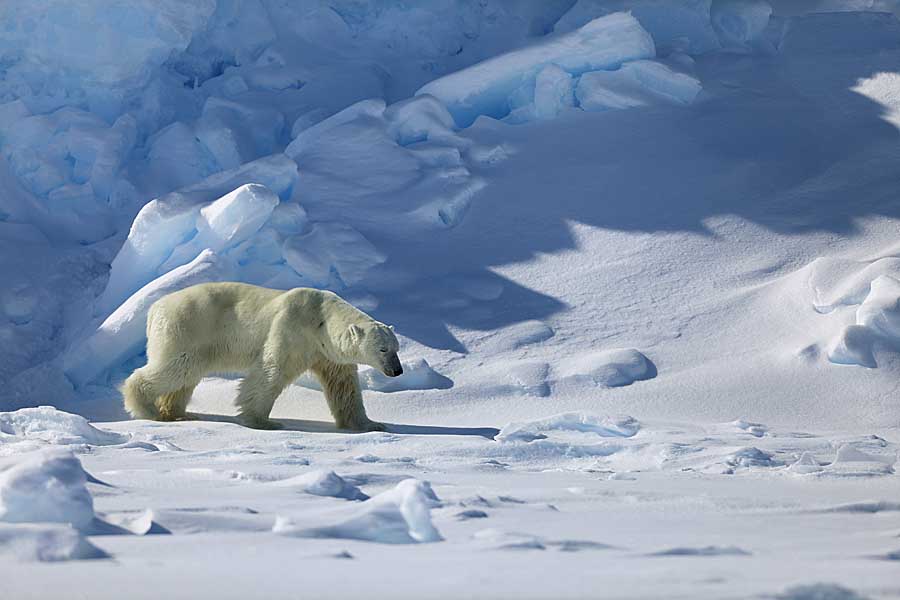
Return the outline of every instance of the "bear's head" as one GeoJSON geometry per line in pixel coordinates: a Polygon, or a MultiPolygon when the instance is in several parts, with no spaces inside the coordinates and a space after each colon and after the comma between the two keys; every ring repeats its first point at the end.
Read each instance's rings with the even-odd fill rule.
{"type": "Polygon", "coordinates": [[[347,335],[349,344],[347,350],[356,360],[360,364],[366,364],[380,371],[391,378],[401,375],[403,371],[398,355],[399,343],[391,327],[376,321],[362,325],[352,324],[348,327],[347,335]]]}

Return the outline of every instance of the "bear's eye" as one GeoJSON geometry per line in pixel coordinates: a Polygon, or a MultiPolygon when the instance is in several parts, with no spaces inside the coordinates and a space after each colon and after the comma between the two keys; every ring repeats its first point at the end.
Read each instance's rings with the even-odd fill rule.
{"type": "Polygon", "coordinates": [[[388,352],[389,351],[385,348],[381,348],[383,349],[379,349],[379,352],[384,353],[388,352]]]}

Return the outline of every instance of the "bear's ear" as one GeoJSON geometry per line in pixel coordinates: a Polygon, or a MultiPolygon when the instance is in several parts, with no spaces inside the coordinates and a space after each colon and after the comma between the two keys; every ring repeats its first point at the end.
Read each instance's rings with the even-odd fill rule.
{"type": "Polygon", "coordinates": [[[358,344],[360,340],[364,337],[365,332],[362,328],[355,324],[351,324],[348,329],[350,336],[351,341],[355,344],[358,344]]]}
{"type": "Polygon", "coordinates": [[[392,325],[388,325],[388,327],[390,331],[394,331],[394,326],[392,325]]]}

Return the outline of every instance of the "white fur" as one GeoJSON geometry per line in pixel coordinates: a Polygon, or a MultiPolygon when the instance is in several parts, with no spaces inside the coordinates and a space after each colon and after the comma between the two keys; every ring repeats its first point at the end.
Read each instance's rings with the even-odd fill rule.
{"type": "Polygon", "coordinates": [[[125,382],[122,389],[126,409],[136,418],[171,420],[183,418],[193,390],[204,375],[212,372],[237,371],[245,373],[236,401],[243,423],[256,428],[278,427],[268,418],[277,397],[290,382],[307,370],[312,371],[321,383],[330,409],[339,428],[361,431],[384,430],[383,425],[372,421],[366,416],[357,375],[357,364],[368,364],[389,374],[398,374],[397,341],[390,327],[378,322],[330,292],[307,288],[283,291],[236,283],[208,283],[190,287],[161,298],[149,309],[147,325],[147,365],[136,370],[125,382]]]}

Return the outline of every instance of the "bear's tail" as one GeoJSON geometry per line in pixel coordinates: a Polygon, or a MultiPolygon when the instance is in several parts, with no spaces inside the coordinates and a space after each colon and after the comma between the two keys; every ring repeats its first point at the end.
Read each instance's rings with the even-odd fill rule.
{"type": "Polygon", "coordinates": [[[138,369],[129,376],[122,385],[120,389],[123,395],[125,408],[133,418],[157,420],[161,417],[155,402],[159,395],[155,391],[150,381],[141,373],[142,369],[138,369]]]}

